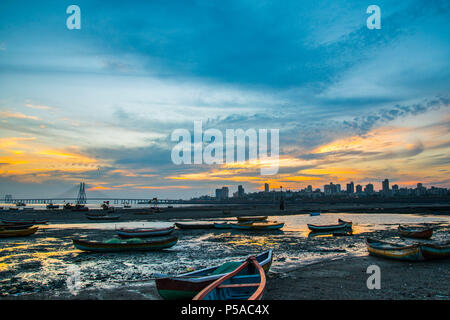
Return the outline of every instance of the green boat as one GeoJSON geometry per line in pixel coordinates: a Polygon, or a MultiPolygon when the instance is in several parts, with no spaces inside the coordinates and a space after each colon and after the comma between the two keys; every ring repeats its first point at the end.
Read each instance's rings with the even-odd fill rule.
{"type": "Polygon", "coordinates": [[[135,251],[145,251],[160,250],[172,247],[177,243],[179,237],[173,236],[169,236],[165,237],[160,237],[145,241],[141,239],[136,238],[125,240],[116,239],[116,238],[105,241],[88,241],[80,239],[73,239],[73,245],[78,249],[83,251],[102,252],[112,252],[135,251]]]}

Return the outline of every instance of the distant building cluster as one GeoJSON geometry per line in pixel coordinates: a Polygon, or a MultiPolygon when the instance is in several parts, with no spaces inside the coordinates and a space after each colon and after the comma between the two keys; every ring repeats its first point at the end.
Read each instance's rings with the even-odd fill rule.
{"type": "MultiPolygon", "coordinates": [[[[381,189],[375,191],[373,183],[369,183],[363,186],[359,184],[355,185],[353,181],[346,184],[345,188],[341,188],[341,184],[331,182],[323,186],[323,189],[317,188],[314,189],[310,184],[306,188],[295,191],[289,190],[283,192],[283,197],[290,200],[303,199],[327,198],[340,199],[346,199],[370,197],[414,197],[433,196],[437,197],[450,196],[450,189],[434,187],[434,186],[428,188],[419,182],[415,188],[400,187],[396,184],[390,185],[389,179],[384,179],[381,183],[381,189]]],[[[279,200],[281,196],[281,190],[279,189],[270,191],[269,184],[265,182],[264,187],[264,191],[246,193],[243,186],[239,185],[236,192],[233,193],[232,197],[229,196],[229,188],[225,186],[215,190],[215,197],[207,196],[202,196],[192,200],[216,200],[220,201],[227,200],[247,200],[251,201],[268,200],[279,200]]]]}
{"type": "MultiPolygon", "coordinates": [[[[226,200],[230,198],[229,193],[229,188],[225,186],[224,187],[216,189],[215,192],[215,199],[218,200],[226,200]]],[[[233,198],[236,198],[241,199],[245,198],[245,191],[243,186],[239,184],[237,191],[233,193],[233,198]]],[[[201,199],[206,199],[211,197],[204,196],[199,198],[201,199]]]]}

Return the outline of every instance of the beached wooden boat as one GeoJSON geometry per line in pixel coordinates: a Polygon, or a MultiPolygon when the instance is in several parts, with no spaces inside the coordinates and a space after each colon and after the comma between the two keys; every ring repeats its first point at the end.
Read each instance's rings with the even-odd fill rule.
{"type": "Polygon", "coordinates": [[[0,229],[11,230],[25,229],[30,228],[34,226],[33,224],[16,224],[4,223],[0,223],[0,229]]]}
{"type": "Polygon", "coordinates": [[[316,232],[327,232],[338,231],[342,230],[349,229],[351,228],[351,224],[350,226],[346,224],[342,223],[339,224],[333,225],[319,225],[307,224],[308,227],[311,231],[316,232]]]}
{"type": "Polygon", "coordinates": [[[335,236],[333,237],[344,236],[350,236],[354,233],[352,233],[352,229],[342,229],[344,230],[332,231],[327,231],[321,232],[313,231],[309,232],[308,237],[308,238],[317,237],[325,237],[330,236],[328,237],[335,236]]]}
{"type": "Polygon", "coordinates": [[[275,222],[259,222],[239,223],[235,223],[231,224],[232,229],[251,230],[277,230],[281,229],[284,225],[284,223],[273,221],[275,222]]]}
{"type": "Polygon", "coordinates": [[[236,269],[228,274],[218,279],[209,285],[196,295],[192,300],[259,300],[262,298],[266,284],[266,277],[264,269],[260,265],[255,257],[250,257],[236,269]]]}
{"type": "Polygon", "coordinates": [[[338,221],[339,224],[345,224],[351,227],[352,225],[352,221],[346,221],[339,218],[338,221]]]}
{"type": "Polygon", "coordinates": [[[0,236],[1,238],[14,237],[28,236],[35,233],[38,229],[38,227],[32,227],[21,229],[2,229],[0,226],[0,236]]]}
{"type": "Polygon", "coordinates": [[[405,245],[387,242],[370,238],[366,238],[366,243],[369,254],[376,256],[385,258],[398,260],[417,261],[423,260],[423,258],[419,244],[409,245],[405,245]]]}
{"type": "Polygon", "coordinates": [[[267,220],[268,216],[240,216],[242,217],[237,217],[237,219],[239,222],[243,222],[260,221],[267,220]]]}
{"type": "Polygon", "coordinates": [[[25,219],[21,220],[15,219],[0,219],[1,222],[7,224],[26,225],[33,224],[31,225],[46,224],[48,223],[48,220],[36,219],[25,219]]]}
{"type": "Polygon", "coordinates": [[[214,228],[214,224],[213,222],[197,223],[182,223],[179,222],[175,223],[176,227],[182,229],[210,229],[214,228]]]}
{"type": "Polygon", "coordinates": [[[120,218],[120,215],[86,215],[86,219],[87,218],[90,220],[116,220],[120,218]]]}
{"type": "Polygon", "coordinates": [[[222,223],[214,223],[214,228],[217,229],[231,229],[232,227],[230,223],[226,222],[222,223]]]}
{"type": "Polygon", "coordinates": [[[319,216],[321,213],[322,212],[310,212],[310,216],[319,216]]]}
{"type": "Polygon", "coordinates": [[[433,233],[433,229],[431,228],[411,228],[399,225],[398,230],[401,236],[411,238],[425,239],[429,239],[432,235],[433,233]]]}
{"type": "Polygon", "coordinates": [[[178,241],[178,237],[174,236],[165,237],[155,238],[154,239],[145,241],[137,238],[125,240],[116,239],[112,239],[107,241],[90,241],[79,239],[72,239],[74,245],[77,249],[85,251],[102,252],[112,252],[135,251],[146,251],[159,250],[169,248],[175,245],[178,241]]]}
{"type": "Polygon", "coordinates": [[[419,244],[423,257],[427,260],[444,259],[450,258],[450,241],[445,241],[447,242],[443,242],[439,243],[440,242],[432,243],[423,243],[419,244]]]}
{"type": "Polygon", "coordinates": [[[120,237],[125,238],[140,238],[151,237],[168,235],[174,231],[174,226],[169,226],[171,227],[161,228],[144,228],[128,229],[120,228],[122,229],[117,229],[116,232],[120,237]]]}
{"type": "MultiPolygon", "coordinates": [[[[161,297],[168,300],[185,299],[191,299],[207,286],[220,278],[234,270],[245,261],[240,261],[238,262],[227,262],[221,265],[206,268],[199,270],[186,273],[171,277],[166,275],[163,275],[155,279],[157,289],[161,297]]],[[[268,250],[256,256],[256,260],[266,273],[269,271],[272,261],[272,250],[268,250]]]]}

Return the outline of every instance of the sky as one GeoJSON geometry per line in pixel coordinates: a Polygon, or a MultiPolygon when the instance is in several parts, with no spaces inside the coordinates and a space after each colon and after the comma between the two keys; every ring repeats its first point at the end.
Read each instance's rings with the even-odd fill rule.
{"type": "Polygon", "coordinates": [[[0,2],[0,198],[9,193],[16,197],[57,197],[66,193],[82,181],[88,186],[87,195],[181,199],[213,194],[216,188],[228,186],[232,194],[242,184],[247,192],[262,191],[266,181],[274,188],[297,190],[311,185],[318,189],[329,183],[373,184],[377,190],[385,178],[402,187],[413,187],[420,181],[426,186],[450,187],[450,3],[446,1],[400,1],[234,1],[75,1],[5,1],[0,2]],[[201,120],[204,129],[279,129],[279,172],[270,176],[260,175],[260,164],[245,162],[218,164],[173,164],[170,153],[176,144],[170,138],[175,129],[193,130],[193,122],[201,120]],[[81,29],[68,30],[66,8],[74,3],[81,9],[81,29]],[[368,29],[366,8],[374,4],[381,9],[381,29],[368,29]]]}

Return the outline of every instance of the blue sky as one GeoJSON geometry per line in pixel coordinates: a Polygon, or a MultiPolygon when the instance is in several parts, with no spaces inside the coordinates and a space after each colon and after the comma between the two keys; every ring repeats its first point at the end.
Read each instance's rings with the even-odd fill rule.
{"type": "Polygon", "coordinates": [[[0,5],[0,134],[2,149],[0,156],[0,197],[5,193],[29,196],[53,194],[82,180],[104,193],[179,198],[211,193],[213,189],[226,184],[233,189],[242,184],[249,190],[257,190],[264,183],[253,168],[229,173],[226,167],[215,166],[174,166],[170,158],[170,133],[177,128],[192,129],[194,120],[201,120],[209,128],[280,128],[280,153],[286,164],[272,180],[295,189],[311,184],[316,187],[337,180],[379,184],[386,176],[401,184],[410,185],[415,181],[449,187],[448,162],[449,157],[450,13],[448,1],[281,1],[212,1],[128,1],[79,1],[75,3],[60,1],[3,1],[0,5]],[[66,8],[74,3],[81,8],[82,30],[68,30],[66,8]],[[368,30],[366,8],[373,3],[381,8],[381,30],[368,30]]]}

